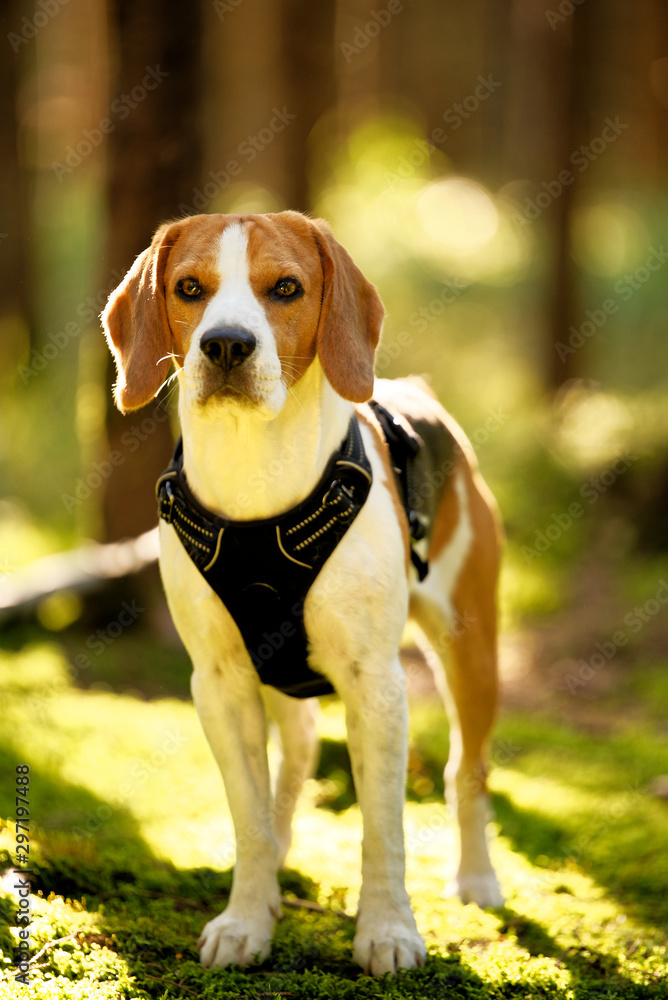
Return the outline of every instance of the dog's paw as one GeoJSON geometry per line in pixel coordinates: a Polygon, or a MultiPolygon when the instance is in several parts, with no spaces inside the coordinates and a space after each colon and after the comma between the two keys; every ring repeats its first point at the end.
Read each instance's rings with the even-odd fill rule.
{"type": "Polygon", "coordinates": [[[205,925],[197,943],[200,950],[201,965],[207,968],[223,967],[233,964],[243,966],[262,961],[270,954],[272,937],[275,921],[273,917],[261,919],[236,918],[225,911],[205,925]]]}
{"type": "Polygon", "coordinates": [[[387,922],[380,921],[373,927],[367,922],[359,928],[354,939],[353,958],[363,969],[365,973],[378,976],[388,973],[392,974],[403,968],[408,969],[424,965],[426,950],[424,943],[417,930],[411,913],[410,920],[387,922]]]}
{"type": "Polygon", "coordinates": [[[459,873],[446,887],[446,896],[458,896],[464,904],[474,902],[481,908],[503,906],[504,898],[495,873],[491,871],[487,873],[459,873]]]}

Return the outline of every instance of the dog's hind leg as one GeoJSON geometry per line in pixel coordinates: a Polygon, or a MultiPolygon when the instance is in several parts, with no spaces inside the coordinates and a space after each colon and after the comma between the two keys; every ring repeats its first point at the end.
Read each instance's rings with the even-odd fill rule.
{"type": "Polygon", "coordinates": [[[460,856],[459,867],[449,888],[466,902],[474,901],[483,907],[501,905],[503,898],[490,860],[485,828],[488,810],[485,752],[497,705],[496,624],[496,588],[499,558],[499,534],[491,500],[483,483],[465,467],[455,476],[454,487],[443,502],[450,506],[449,516],[452,532],[432,561],[429,577],[415,590],[411,611],[445,670],[445,700],[450,722],[450,750],[445,772],[447,798],[456,811],[460,835],[460,856]]]}
{"type": "Polygon", "coordinates": [[[277,723],[281,740],[282,758],[276,782],[273,804],[274,831],[278,847],[278,864],[282,868],[291,843],[293,815],[299,795],[305,780],[314,774],[318,744],[316,729],[317,700],[313,699],[298,699],[290,697],[271,687],[263,686],[261,690],[268,712],[277,723]]]}

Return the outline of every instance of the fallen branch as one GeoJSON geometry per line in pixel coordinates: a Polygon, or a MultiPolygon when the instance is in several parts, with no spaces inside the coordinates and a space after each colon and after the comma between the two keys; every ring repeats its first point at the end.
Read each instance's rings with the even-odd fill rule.
{"type": "Polygon", "coordinates": [[[355,918],[350,916],[343,911],[334,910],[309,900],[281,896],[281,904],[288,907],[307,909],[319,913],[327,913],[340,918],[355,922],[355,918]]]}
{"type": "Polygon", "coordinates": [[[107,544],[92,543],[70,552],[59,553],[44,557],[0,579],[0,618],[6,618],[19,613],[31,612],[47,597],[59,591],[65,590],[80,593],[96,590],[107,581],[124,577],[136,573],[155,562],[158,556],[158,527],[135,538],[107,544]]]}

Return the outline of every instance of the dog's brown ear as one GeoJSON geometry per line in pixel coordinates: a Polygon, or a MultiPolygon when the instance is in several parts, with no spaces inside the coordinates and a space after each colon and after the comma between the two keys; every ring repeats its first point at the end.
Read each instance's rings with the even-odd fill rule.
{"type": "Polygon", "coordinates": [[[158,229],[149,248],[139,255],[121,283],[110,295],[101,317],[105,335],[116,364],[118,376],[114,389],[114,397],[117,407],[123,412],[139,409],[155,397],[169,371],[172,338],[167,315],[164,284],[165,269],[170,251],[179,235],[181,227],[179,223],[167,223],[158,229]]]}
{"type": "Polygon", "coordinates": [[[327,379],[338,394],[353,402],[364,402],[371,398],[373,387],[375,351],[379,340],[384,313],[384,308],[376,289],[364,276],[343,247],[334,238],[327,224],[322,220],[311,221],[312,231],[321,257],[324,279],[321,312],[316,337],[317,351],[327,379]]]}

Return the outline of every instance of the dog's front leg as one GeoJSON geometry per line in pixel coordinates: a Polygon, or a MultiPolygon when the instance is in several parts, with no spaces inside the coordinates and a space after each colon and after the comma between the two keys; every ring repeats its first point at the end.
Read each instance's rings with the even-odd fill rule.
{"type": "Polygon", "coordinates": [[[266,719],[257,684],[252,677],[232,680],[215,664],[195,667],[192,682],[193,696],[202,725],[223,777],[234,824],[236,839],[236,862],[228,907],[204,927],[199,942],[202,964],[207,967],[223,967],[231,963],[243,965],[268,957],[275,923],[280,911],[280,897],[276,874],[277,864],[277,848],[272,825],[271,796],[266,741],[266,719]]]}
{"type": "Polygon", "coordinates": [[[403,829],[403,814],[407,761],[407,708],[404,677],[398,657],[389,670],[363,669],[339,690],[345,703],[349,742],[358,797],[363,816],[362,883],[353,958],[368,972],[378,975],[424,964],[425,946],[417,930],[405,884],[405,855],[403,829]]]}

